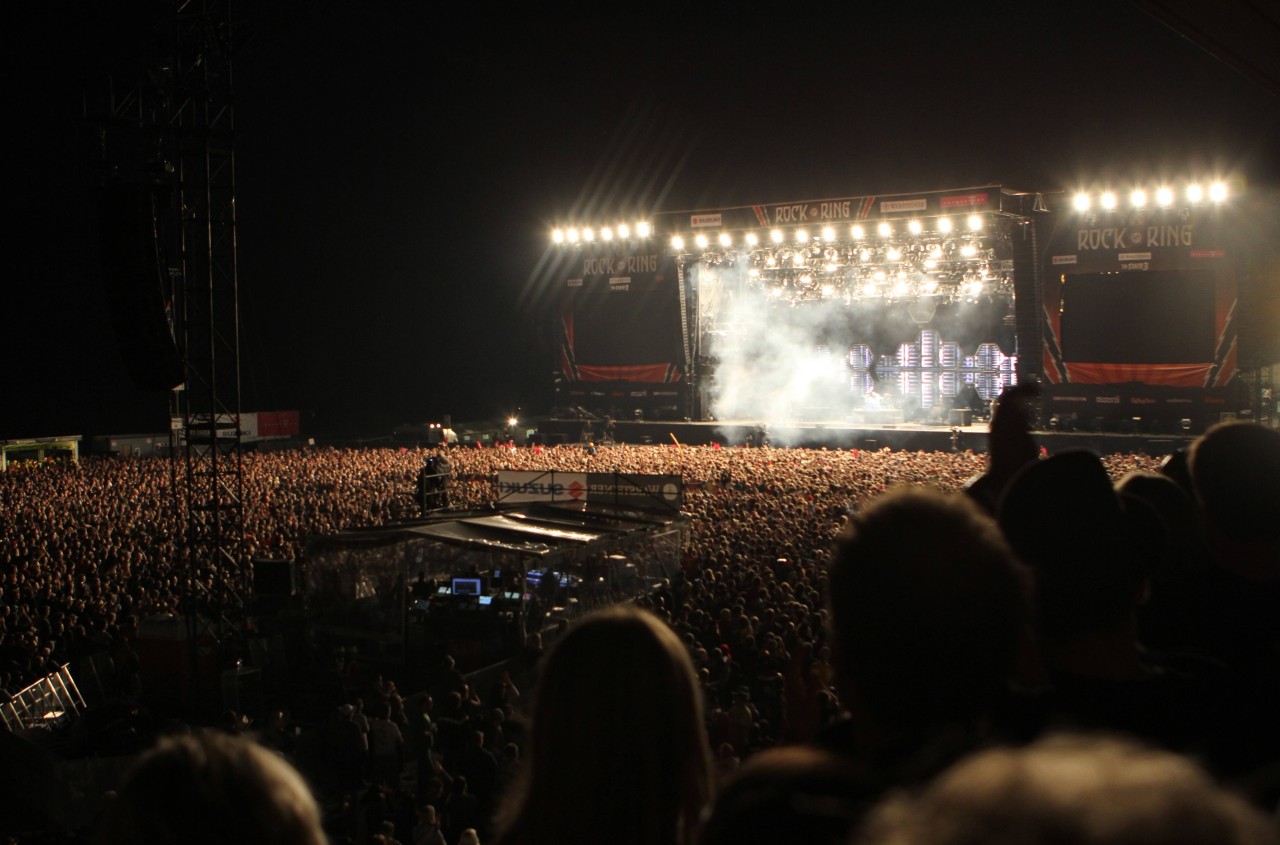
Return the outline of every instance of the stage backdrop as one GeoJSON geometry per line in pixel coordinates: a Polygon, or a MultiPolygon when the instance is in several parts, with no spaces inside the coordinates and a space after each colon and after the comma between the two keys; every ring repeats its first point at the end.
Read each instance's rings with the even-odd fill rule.
{"type": "Polygon", "coordinates": [[[685,369],[680,316],[679,281],[674,257],[661,254],[655,246],[648,252],[582,251],[563,283],[560,318],[560,372],[565,394],[573,403],[604,410],[614,406],[622,413],[630,414],[632,408],[656,409],[667,406],[673,411],[680,405],[685,369]]]}
{"type": "Polygon", "coordinates": [[[1067,213],[1060,216],[1046,255],[1043,292],[1045,377],[1050,384],[1108,384],[1131,383],[1183,388],[1220,388],[1230,383],[1237,370],[1237,292],[1235,264],[1214,211],[1182,213],[1174,209],[1136,214],[1118,212],[1096,217],[1067,213]]]}

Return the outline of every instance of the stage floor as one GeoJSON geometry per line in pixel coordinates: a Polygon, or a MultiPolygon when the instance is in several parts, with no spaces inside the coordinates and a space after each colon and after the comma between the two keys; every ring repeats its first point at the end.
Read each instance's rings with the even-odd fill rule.
{"type": "MultiPolygon", "coordinates": [[[[932,451],[968,450],[986,452],[988,443],[988,422],[983,420],[955,426],[917,423],[869,423],[835,419],[804,421],[733,420],[723,421],[615,421],[615,442],[634,444],[733,445],[747,445],[749,435],[756,441],[763,428],[772,447],[885,448],[932,451]]],[[[1068,448],[1088,448],[1101,453],[1124,452],[1163,455],[1185,448],[1195,439],[1193,434],[1039,431],[1033,433],[1038,443],[1053,452],[1068,448]]],[[[552,419],[539,426],[539,434],[549,443],[579,443],[602,438],[602,422],[590,422],[590,433],[584,441],[585,421],[578,419],[552,419]]]]}

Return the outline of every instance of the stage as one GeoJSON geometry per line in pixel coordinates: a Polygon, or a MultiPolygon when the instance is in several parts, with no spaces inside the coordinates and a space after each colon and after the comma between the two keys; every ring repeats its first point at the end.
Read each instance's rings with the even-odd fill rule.
{"type": "MultiPolygon", "coordinates": [[[[762,430],[770,447],[893,449],[924,451],[970,450],[984,453],[988,447],[987,420],[958,420],[956,425],[909,423],[878,423],[834,419],[806,421],[733,420],[729,421],[615,421],[612,440],[621,444],[748,445],[759,445],[762,430]]],[[[1186,447],[1196,438],[1193,433],[1045,431],[1034,432],[1036,441],[1053,453],[1068,448],[1088,448],[1103,454],[1120,452],[1165,455],[1186,447]]],[[[546,444],[606,442],[603,420],[553,419],[540,423],[537,437],[546,444]]]]}

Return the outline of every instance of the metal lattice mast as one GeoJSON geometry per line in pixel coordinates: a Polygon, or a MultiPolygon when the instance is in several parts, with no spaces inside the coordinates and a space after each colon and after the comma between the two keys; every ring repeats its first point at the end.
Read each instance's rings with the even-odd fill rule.
{"type": "Polygon", "coordinates": [[[243,558],[244,492],[240,420],[239,335],[235,216],[234,112],[232,89],[231,0],[175,0],[174,53],[169,120],[175,143],[175,165],[178,188],[176,211],[180,218],[180,270],[175,292],[180,323],[179,344],[185,367],[185,387],[178,392],[179,426],[184,445],[188,551],[194,599],[217,609],[213,617],[224,623],[241,606],[247,563],[243,558]]]}

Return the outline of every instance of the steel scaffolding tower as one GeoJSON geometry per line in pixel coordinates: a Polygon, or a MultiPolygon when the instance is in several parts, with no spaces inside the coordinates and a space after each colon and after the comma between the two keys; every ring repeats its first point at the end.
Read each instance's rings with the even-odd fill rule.
{"type": "Polygon", "coordinates": [[[240,418],[239,336],[235,214],[234,109],[232,90],[232,20],[230,0],[176,0],[169,122],[174,142],[180,263],[174,308],[180,322],[179,343],[185,366],[185,386],[175,394],[180,429],[173,431],[184,442],[187,533],[194,590],[222,613],[242,607],[241,591],[247,586],[247,562],[243,559],[244,495],[240,418]]]}
{"type": "Polygon", "coordinates": [[[186,529],[180,565],[185,571],[189,619],[210,619],[220,635],[236,624],[249,569],[243,552],[244,492],[241,435],[238,296],[236,247],[232,11],[232,0],[173,0],[170,12],[154,23],[161,47],[144,80],[127,80],[119,92],[114,78],[86,95],[85,114],[95,122],[104,184],[137,183],[151,192],[156,253],[167,282],[165,296],[169,327],[180,358],[183,383],[172,392],[170,438],[175,505],[186,529]]]}

